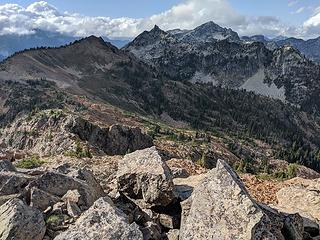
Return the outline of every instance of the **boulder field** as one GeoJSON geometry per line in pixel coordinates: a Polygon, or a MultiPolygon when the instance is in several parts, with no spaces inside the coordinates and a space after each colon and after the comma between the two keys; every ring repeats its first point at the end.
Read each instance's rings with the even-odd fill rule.
{"type": "Polygon", "coordinates": [[[226,162],[219,160],[215,168],[206,173],[194,176],[181,175],[185,178],[174,178],[172,172],[155,147],[151,147],[128,154],[118,161],[118,167],[114,189],[107,194],[102,188],[98,181],[90,171],[84,168],[77,169],[69,166],[59,166],[54,169],[28,172],[17,169],[7,160],[0,161],[0,239],[31,240],[61,240],[68,239],[72,240],[119,239],[142,240],[147,239],[192,240],[190,239],[205,240],[209,239],[218,240],[240,240],[279,239],[314,240],[319,239],[319,233],[317,203],[320,199],[317,190],[317,181],[309,180],[307,188],[295,190],[285,188],[279,191],[279,204],[275,206],[268,206],[258,202],[251,197],[238,175],[226,162]],[[306,204],[302,204],[303,199],[307,200],[306,204]]]}

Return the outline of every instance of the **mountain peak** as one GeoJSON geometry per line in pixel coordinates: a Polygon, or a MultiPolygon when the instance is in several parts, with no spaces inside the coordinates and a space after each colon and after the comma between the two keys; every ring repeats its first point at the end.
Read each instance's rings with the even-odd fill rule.
{"type": "Polygon", "coordinates": [[[136,37],[132,42],[128,44],[125,48],[127,48],[133,45],[136,46],[145,46],[151,44],[153,44],[158,41],[164,38],[170,34],[162,30],[159,26],[155,25],[154,28],[149,31],[145,31],[136,37]]]}
{"type": "Polygon", "coordinates": [[[185,32],[180,38],[185,42],[208,42],[224,40],[228,39],[230,41],[237,42],[235,41],[240,41],[238,34],[230,29],[224,28],[220,26],[212,21],[209,21],[199,26],[192,30],[185,32]]]}
{"type": "Polygon", "coordinates": [[[212,21],[208,21],[210,22],[207,22],[197,27],[196,29],[204,29],[202,28],[210,29],[214,29],[219,30],[223,29],[223,28],[214,22],[212,21]]]}
{"type": "Polygon", "coordinates": [[[101,37],[99,37],[92,35],[91,36],[83,38],[84,39],[79,40],[79,42],[84,42],[95,43],[99,43],[105,45],[105,42],[103,38],[101,37]]]}
{"type": "Polygon", "coordinates": [[[163,34],[168,34],[157,25],[155,25],[150,31],[146,31],[147,34],[154,36],[159,36],[163,34]]]}
{"type": "Polygon", "coordinates": [[[158,25],[154,25],[154,28],[150,31],[162,31],[158,25]]]}

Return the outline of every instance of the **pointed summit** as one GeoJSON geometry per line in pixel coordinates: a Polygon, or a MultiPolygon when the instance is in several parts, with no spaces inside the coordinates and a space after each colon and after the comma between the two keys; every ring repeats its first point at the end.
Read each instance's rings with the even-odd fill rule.
{"type": "Polygon", "coordinates": [[[160,36],[158,35],[168,34],[163,30],[157,25],[156,25],[148,32],[146,32],[154,36],[160,36]]]}
{"type": "Polygon", "coordinates": [[[155,25],[153,29],[150,31],[162,31],[158,25],[155,25]]]}
{"type": "Polygon", "coordinates": [[[212,21],[209,21],[199,26],[192,30],[180,32],[176,34],[173,31],[172,34],[176,36],[176,37],[184,42],[191,43],[198,42],[214,42],[224,40],[233,41],[231,42],[236,42],[240,41],[238,34],[230,29],[224,28],[220,26],[212,21]]]}
{"type": "Polygon", "coordinates": [[[215,30],[221,30],[225,28],[223,28],[217,24],[212,21],[208,21],[210,22],[207,22],[201,25],[196,28],[195,27],[195,31],[196,29],[200,29],[215,30]]]}
{"type": "Polygon", "coordinates": [[[152,44],[154,44],[167,37],[171,35],[163,30],[157,25],[155,25],[154,28],[149,31],[145,31],[139,35],[130,43],[126,46],[123,49],[130,48],[130,46],[140,46],[138,47],[146,46],[152,44]]]}
{"type": "Polygon", "coordinates": [[[81,38],[78,42],[82,43],[81,42],[96,43],[102,44],[105,45],[105,42],[103,38],[102,37],[98,37],[93,35],[90,36],[82,39],[81,38]]]}
{"type": "Polygon", "coordinates": [[[84,47],[95,47],[102,48],[105,50],[109,50],[115,52],[119,49],[113,45],[109,42],[105,42],[105,41],[102,37],[98,37],[93,35],[90,36],[79,40],[71,44],[72,45],[80,45],[84,47]]]}

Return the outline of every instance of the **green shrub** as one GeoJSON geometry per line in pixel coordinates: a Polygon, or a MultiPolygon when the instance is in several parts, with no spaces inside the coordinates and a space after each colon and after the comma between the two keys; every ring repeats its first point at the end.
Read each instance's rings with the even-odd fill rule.
{"type": "Polygon", "coordinates": [[[64,214],[54,214],[49,216],[45,219],[45,223],[49,226],[61,226],[66,220],[70,219],[70,217],[64,214]]]}
{"type": "Polygon", "coordinates": [[[50,224],[58,222],[60,220],[60,216],[58,215],[50,215],[46,220],[46,224],[50,224]]]}
{"type": "Polygon", "coordinates": [[[41,160],[39,156],[37,155],[33,155],[32,157],[25,159],[24,159],[20,161],[16,164],[16,167],[26,169],[31,169],[39,167],[45,163],[45,161],[41,160]]]}
{"type": "Polygon", "coordinates": [[[253,165],[253,159],[252,159],[248,157],[243,159],[233,168],[235,168],[237,172],[244,173],[254,173],[255,171],[253,165]]]}
{"type": "Polygon", "coordinates": [[[206,156],[205,152],[203,152],[201,157],[197,162],[197,164],[201,166],[201,167],[205,167],[206,163],[206,156]]]}
{"type": "Polygon", "coordinates": [[[284,180],[288,179],[287,175],[287,171],[278,171],[272,174],[273,178],[275,178],[279,180],[284,180]]]}
{"type": "Polygon", "coordinates": [[[89,148],[82,149],[84,148],[82,147],[80,142],[78,140],[76,143],[76,149],[74,150],[68,151],[64,153],[64,155],[69,157],[76,158],[91,158],[93,157],[89,149],[89,148]]]}
{"type": "Polygon", "coordinates": [[[296,164],[289,164],[287,171],[287,178],[289,179],[293,178],[297,176],[298,165],[296,164]]]}
{"type": "Polygon", "coordinates": [[[293,178],[297,176],[297,170],[299,166],[296,164],[289,164],[286,170],[281,170],[274,172],[270,174],[266,173],[258,174],[258,178],[265,180],[270,180],[274,179],[284,181],[282,180],[287,180],[293,178]]]}

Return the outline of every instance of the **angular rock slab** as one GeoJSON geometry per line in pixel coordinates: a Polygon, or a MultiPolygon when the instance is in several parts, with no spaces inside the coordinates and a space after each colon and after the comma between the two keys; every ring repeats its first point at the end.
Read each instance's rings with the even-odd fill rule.
{"type": "Polygon", "coordinates": [[[22,201],[18,199],[11,199],[0,207],[0,238],[3,239],[26,240],[42,240],[45,234],[46,229],[44,220],[41,212],[38,210],[28,206],[22,201]]]}
{"type": "Polygon", "coordinates": [[[117,239],[122,240],[143,240],[143,235],[139,228],[135,223],[129,224],[127,217],[121,210],[115,207],[111,200],[107,197],[101,198],[96,201],[93,206],[81,215],[74,225],[70,227],[67,231],[62,233],[55,238],[55,240],[80,240],[113,240],[117,239]]]}
{"type": "Polygon", "coordinates": [[[61,200],[60,198],[52,195],[42,190],[32,187],[30,193],[30,206],[38,209],[43,211],[47,209],[49,206],[53,206],[53,205],[61,200]]]}
{"type": "Polygon", "coordinates": [[[118,186],[118,191],[131,199],[140,200],[140,203],[146,207],[159,206],[165,206],[172,202],[174,198],[174,187],[170,170],[166,164],[161,158],[155,147],[137,151],[133,153],[125,155],[123,159],[118,162],[117,182],[118,186]]]}
{"type": "Polygon", "coordinates": [[[281,229],[275,229],[270,219],[262,210],[251,198],[237,174],[224,162],[219,160],[216,168],[210,171],[205,179],[194,190],[191,197],[182,204],[183,210],[182,223],[180,233],[180,240],[187,240],[195,239],[199,240],[216,239],[235,239],[239,240],[262,239],[281,239],[281,229]]]}

